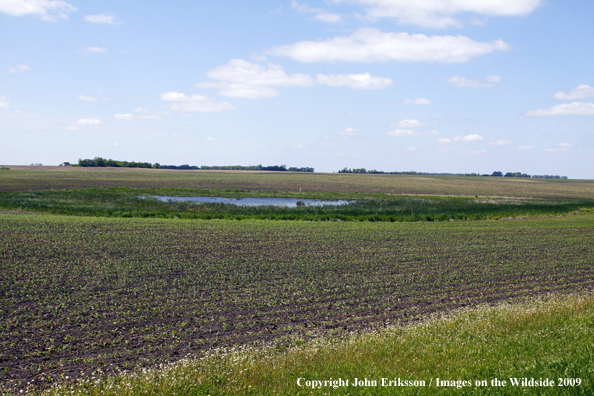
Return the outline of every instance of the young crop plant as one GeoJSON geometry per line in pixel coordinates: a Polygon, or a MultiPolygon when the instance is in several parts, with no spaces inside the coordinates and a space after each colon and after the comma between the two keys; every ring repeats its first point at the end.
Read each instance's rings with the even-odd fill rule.
{"type": "Polygon", "coordinates": [[[558,217],[542,217],[519,221],[447,222],[432,223],[342,222],[191,221],[167,219],[127,219],[103,217],[0,214],[0,363],[0,382],[8,389],[19,391],[29,386],[47,387],[62,375],[74,379],[100,371],[105,374],[176,361],[191,353],[200,357],[212,348],[260,343],[290,337],[310,338],[323,334],[347,332],[417,321],[433,313],[511,299],[521,300],[537,294],[573,292],[594,287],[592,213],[558,217]]]}

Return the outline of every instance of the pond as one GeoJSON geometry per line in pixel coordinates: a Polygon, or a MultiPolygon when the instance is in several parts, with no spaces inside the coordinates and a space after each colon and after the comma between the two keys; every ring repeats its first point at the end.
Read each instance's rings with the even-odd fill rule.
{"type": "MultiPolygon", "coordinates": [[[[270,205],[275,206],[298,207],[297,202],[302,202],[306,206],[323,206],[330,205],[332,206],[345,205],[350,202],[346,200],[320,200],[308,199],[286,198],[233,198],[211,197],[183,197],[161,196],[152,196],[149,198],[156,198],[163,202],[173,201],[171,202],[187,201],[201,203],[216,203],[231,204],[241,206],[265,206],[270,205]]],[[[143,199],[148,197],[139,197],[143,199]]]]}

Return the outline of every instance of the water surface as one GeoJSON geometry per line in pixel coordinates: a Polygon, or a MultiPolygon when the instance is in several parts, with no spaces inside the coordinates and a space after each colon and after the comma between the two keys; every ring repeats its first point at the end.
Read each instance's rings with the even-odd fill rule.
{"type": "Polygon", "coordinates": [[[286,198],[234,198],[212,197],[183,197],[161,196],[151,196],[151,198],[156,198],[164,202],[172,201],[170,202],[188,201],[200,203],[216,203],[231,204],[241,206],[265,206],[270,205],[275,206],[298,207],[297,202],[299,201],[303,202],[306,206],[324,206],[328,205],[335,206],[348,204],[350,201],[342,200],[320,200],[308,199],[286,198]]]}

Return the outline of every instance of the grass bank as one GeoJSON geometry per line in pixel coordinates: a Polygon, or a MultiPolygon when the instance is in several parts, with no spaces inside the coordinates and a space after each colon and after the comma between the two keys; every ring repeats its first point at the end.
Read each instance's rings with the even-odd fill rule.
{"type": "Polygon", "coordinates": [[[567,395],[588,395],[594,385],[594,297],[590,294],[564,296],[549,296],[514,305],[506,304],[464,310],[452,315],[436,318],[405,327],[398,326],[339,337],[319,339],[304,343],[294,340],[264,347],[241,350],[214,351],[198,360],[188,360],[162,368],[141,371],[100,380],[91,379],[69,387],[59,387],[46,393],[52,395],[74,394],[79,395],[271,395],[275,394],[294,395],[375,395],[379,394],[426,395],[470,394],[477,395],[523,395],[528,394],[567,395]],[[529,386],[531,378],[539,382],[552,381],[554,386],[529,386]],[[368,380],[369,386],[352,386],[355,379],[368,380]],[[529,380],[525,387],[521,385],[523,377],[529,380]],[[500,380],[499,386],[494,386],[494,379],[500,380]],[[409,386],[395,386],[399,381],[409,386]],[[521,382],[515,387],[512,378],[521,382]]]}
{"type": "Polygon", "coordinates": [[[345,221],[400,222],[464,220],[474,220],[558,215],[581,210],[594,210],[594,200],[544,199],[498,199],[479,197],[413,196],[381,194],[341,193],[308,193],[267,191],[225,190],[219,189],[207,190],[176,188],[156,189],[109,188],[80,189],[26,192],[0,192],[0,208],[25,211],[33,211],[66,215],[106,217],[163,218],[241,220],[251,219],[266,220],[345,221]],[[252,197],[266,197],[335,200],[350,200],[349,205],[316,207],[306,206],[292,208],[273,206],[255,206],[249,207],[224,204],[181,202],[162,202],[153,198],[139,198],[139,196],[214,196],[231,198],[252,197]]]}

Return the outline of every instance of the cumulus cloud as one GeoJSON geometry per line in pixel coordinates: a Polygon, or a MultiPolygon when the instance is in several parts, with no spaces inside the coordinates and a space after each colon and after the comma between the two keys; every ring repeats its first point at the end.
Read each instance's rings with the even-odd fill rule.
{"type": "Polygon", "coordinates": [[[23,73],[31,71],[31,69],[26,65],[20,65],[18,66],[9,68],[9,71],[12,73],[23,73]]]}
{"type": "Polygon", "coordinates": [[[374,77],[367,73],[361,74],[352,74],[330,75],[319,74],[316,76],[318,83],[335,87],[340,86],[345,86],[356,89],[382,89],[392,85],[393,81],[391,79],[382,77],[374,77]]]}
{"type": "Polygon", "coordinates": [[[86,102],[96,101],[97,99],[95,98],[82,95],[80,95],[77,99],[81,101],[88,101],[86,102]]]}
{"type": "Polygon", "coordinates": [[[91,126],[100,125],[103,123],[98,119],[92,119],[82,118],[78,120],[77,120],[76,124],[80,126],[91,126]]]}
{"type": "Polygon", "coordinates": [[[217,67],[208,72],[206,76],[218,82],[205,82],[195,85],[201,88],[220,88],[219,95],[252,99],[269,98],[279,95],[278,91],[271,87],[290,86],[310,86],[314,84],[314,80],[310,76],[303,74],[297,74],[287,75],[279,64],[270,64],[266,67],[256,63],[252,63],[242,59],[232,59],[228,64],[217,67]]]}
{"type": "Polygon", "coordinates": [[[594,96],[594,87],[590,86],[586,84],[581,84],[576,88],[566,92],[558,92],[554,94],[554,99],[565,100],[575,100],[586,99],[590,97],[594,96]]]}
{"type": "Polygon", "coordinates": [[[356,129],[351,127],[347,127],[347,128],[341,131],[337,132],[337,135],[342,136],[353,136],[358,134],[357,130],[356,129]]]}
{"type": "Polygon", "coordinates": [[[415,119],[406,119],[401,121],[400,121],[391,125],[391,127],[396,128],[411,128],[425,126],[426,124],[415,119]]]}
{"type": "Polygon", "coordinates": [[[95,126],[102,125],[102,121],[98,119],[80,118],[73,124],[66,128],[66,129],[71,130],[78,130],[84,127],[95,126]]]}
{"type": "Polygon", "coordinates": [[[211,99],[202,95],[194,95],[188,96],[183,93],[175,92],[169,92],[167,93],[161,94],[161,100],[173,103],[168,107],[172,110],[190,112],[222,112],[220,111],[235,109],[235,107],[226,102],[215,102],[211,99]]]}
{"type": "Polygon", "coordinates": [[[429,105],[433,103],[428,99],[424,98],[417,98],[415,99],[404,99],[403,102],[405,103],[419,105],[429,105]]]}
{"type": "Polygon", "coordinates": [[[475,57],[495,51],[505,51],[511,47],[502,40],[491,42],[478,42],[464,36],[428,36],[423,34],[393,33],[384,33],[374,28],[360,28],[349,37],[337,37],[320,41],[303,41],[293,44],[274,47],[265,52],[270,55],[287,57],[300,62],[334,62],[338,61],[353,62],[382,62],[389,61],[457,63],[466,62],[475,57]]]}
{"type": "Polygon", "coordinates": [[[395,129],[387,132],[387,135],[392,136],[398,137],[413,136],[417,134],[412,130],[399,129],[395,129]]]}
{"type": "Polygon", "coordinates": [[[453,76],[447,80],[453,87],[472,88],[491,88],[495,85],[493,84],[501,82],[501,77],[494,75],[490,75],[485,77],[484,81],[467,79],[459,76],[453,76]]]}
{"type": "Polygon", "coordinates": [[[85,47],[80,50],[81,53],[85,54],[100,53],[102,54],[107,52],[108,50],[107,48],[99,47],[85,47]]]}
{"type": "Polygon", "coordinates": [[[63,1],[57,0],[0,0],[0,12],[13,16],[22,16],[31,15],[36,16],[45,21],[53,22],[59,19],[68,19],[68,14],[76,11],[77,8],[63,1]]]}
{"type": "Polygon", "coordinates": [[[315,15],[314,15],[313,19],[317,21],[328,23],[337,23],[342,21],[342,16],[338,14],[332,13],[322,12],[315,15]]]}
{"type": "Polygon", "coordinates": [[[312,8],[307,5],[301,4],[293,0],[291,6],[292,9],[295,9],[301,13],[310,14],[315,14],[312,19],[319,21],[329,23],[337,23],[343,20],[339,14],[329,13],[324,10],[320,8],[312,8]]]}
{"type": "Polygon", "coordinates": [[[560,115],[594,115],[594,103],[586,102],[571,102],[573,103],[568,103],[556,105],[546,109],[540,109],[529,111],[525,114],[531,116],[537,116],[560,115]]]}
{"type": "Polygon", "coordinates": [[[472,134],[461,137],[462,136],[457,136],[453,139],[454,141],[471,142],[483,141],[484,139],[483,137],[477,134],[472,134]]]}
{"type": "Polygon", "coordinates": [[[113,117],[119,120],[131,120],[135,118],[134,114],[124,113],[126,114],[114,114],[114,116],[113,117]]]}
{"type": "Polygon", "coordinates": [[[402,24],[409,24],[435,28],[444,28],[452,26],[462,26],[461,22],[453,16],[460,14],[472,13],[484,16],[519,16],[529,14],[541,4],[541,0],[425,0],[421,1],[417,0],[332,0],[336,2],[348,2],[362,5],[367,11],[367,17],[371,19],[386,18],[393,18],[402,24]]]}
{"type": "Polygon", "coordinates": [[[85,21],[96,24],[108,24],[113,25],[118,23],[116,20],[114,15],[110,14],[98,14],[96,15],[87,15],[84,17],[85,21]]]}
{"type": "Polygon", "coordinates": [[[444,138],[437,140],[438,143],[443,144],[451,143],[452,141],[452,139],[447,138],[444,138]]]}
{"type": "Polygon", "coordinates": [[[504,145],[509,145],[513,144],[513,141],[510,140],[505,138],[501,138],[503,139],[494,140],[488,143],[491,145],[503,146],[504,145]]]}
{"type": "Polygon", "coordinates": [[[10,108],[10,103],[5,96],[0,96],[0,110],[5,110],[10,108]]]}

